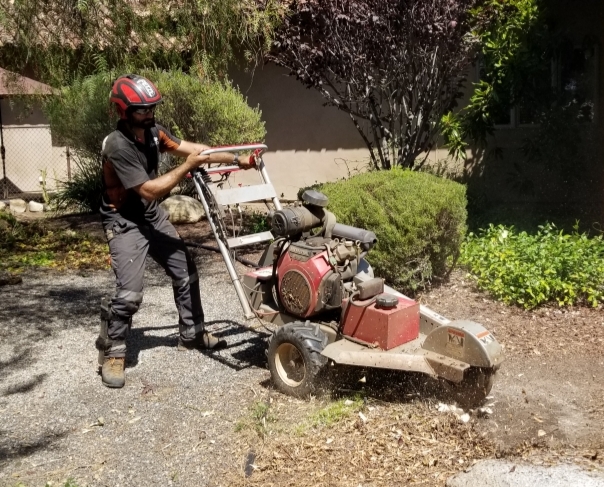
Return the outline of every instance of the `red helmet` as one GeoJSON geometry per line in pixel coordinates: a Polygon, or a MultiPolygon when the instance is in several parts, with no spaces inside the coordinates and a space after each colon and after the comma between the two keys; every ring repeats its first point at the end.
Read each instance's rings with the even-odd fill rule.
{"type": "Polygon", "coordinates": [[[131,107],[136,108],[147,108],[158,104],[162,102],[162,97],[159,91],[151,81],[143,77],[133,74],[129,74],[120,77],[113,83],[109,101],[117,105],[119,114],[122,119],[126,119],[126,110],[131,107]]]}

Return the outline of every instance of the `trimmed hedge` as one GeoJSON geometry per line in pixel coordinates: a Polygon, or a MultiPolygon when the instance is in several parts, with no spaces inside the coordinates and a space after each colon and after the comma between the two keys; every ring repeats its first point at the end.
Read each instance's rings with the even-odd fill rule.
{"type": "Polygon", "coordinates": [[[432,279],[444,277],[457,258],[466,230],[466,186],[425,173],[399,169],[388,171],[378,171],[362,174],[340,182],[323,184],[319,188],[329,199],[328,209],[335,214],[339,222],[373,231],[378,236],[378,243],[367,257],[377,276],[384,277],[392,287],[411,293],[429,285],[432,279]]]}
{"type": "MultiPolygon", "coordinates": [[[[158,107],[155,118],[179,137],[195,142],[205,143],[209,145],[224,145],[263,141],[266,133],[260,110],[249,106],[245,97],[234,87],[228,83],[203,79],[186,74],[181,71],[141,70],[136,74],[145,76],[154,82],[165,99],[158,107]]],[[[103,139],[116,128],[117,115],[109,100],[112,82],[120,73],[113,72],[98,74],[75,80],[71,85],[63,88],[59,96],[49,98],[43,107],[51,125],[52,134],[58,144],[66,145],[83,156],[99,157],[103,139]]]]}

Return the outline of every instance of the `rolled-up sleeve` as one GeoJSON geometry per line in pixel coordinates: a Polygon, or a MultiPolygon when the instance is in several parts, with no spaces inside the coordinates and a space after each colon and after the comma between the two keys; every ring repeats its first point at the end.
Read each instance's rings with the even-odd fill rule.
{"type": "Polygon", "coordinates": [[[159,147],[161,153],[169,152],[177,150],[181,143],[181,139],[173,135],[169,130],[162,126],[158,124],[157,127],[159,134],[159,147]]]}

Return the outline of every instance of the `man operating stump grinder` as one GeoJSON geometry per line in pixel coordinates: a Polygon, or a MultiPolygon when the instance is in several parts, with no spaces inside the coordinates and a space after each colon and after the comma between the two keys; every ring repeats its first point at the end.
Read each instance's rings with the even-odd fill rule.
{"type": "Polygon", "coordinates": [[[103,141],[103,183],[104,187],[101,210],[103,228],[109,244],[112,267],[116,277],[116,294],[109,302],[103,301],[101,308],[101,330],[97,343],[103,385],[117,389],[125,385],[126,337],[134,315],[138,310],[143,298],[143,277],[147,253],[162,266],[168,276],[172,278],[174,298],[179,315],[179,331],[178,350],[225,348],[226,342],[205,331],[197,269],[183,241],[156,200],[166,195],[191,171],[205,163],[237,163],[243,169],[256,167],[255,155],[238,157],[228,153],[200,155],[208,146],[178,139],[165,128],[155,122],[154,111],[163,98],[153,83],[147,79],[136,75],[125,75],[114,81],[109,100],[115,104],[120,118],[116,129],[103,141]],[[161,176],[157,175],[160,154],[165,152],[187,158],[182,164],[161,176]]]}

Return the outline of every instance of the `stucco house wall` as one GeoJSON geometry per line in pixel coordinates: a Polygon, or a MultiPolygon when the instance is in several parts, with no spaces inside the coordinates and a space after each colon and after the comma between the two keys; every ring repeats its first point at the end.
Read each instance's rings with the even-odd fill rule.
{"type": "MultiPolygon", "coordinates": [[[[270,175],[278,193],[287,199],[295,199],[299,188],[319,182],[338,180],[365,169],[369,162],[369,154],[360,136],[346,114],[330,107],[323,107],[324,100],[317,91],[307,89],[292,77],[288,75],[286,70],[273,64],[267,64],[247,73],[239,72],[233,73],[233,82],[247,98],[249,105],[260,107],[267,131],[266,142],[269,150],[264,157],[270,175]]],[[[233,184],[256,182],[256,175],[249,172],[235,175],[233,184]]]]}

